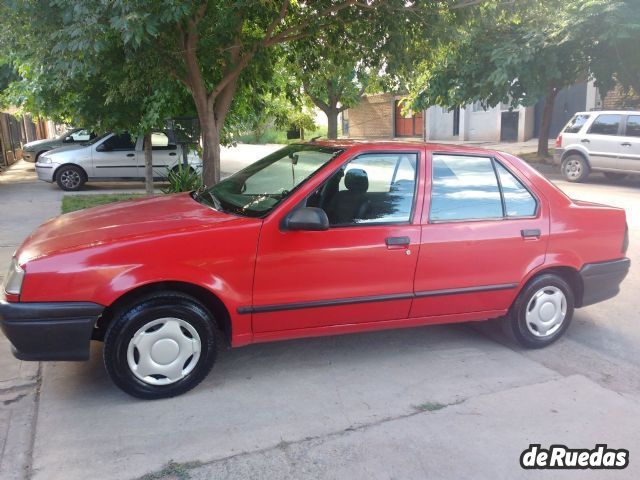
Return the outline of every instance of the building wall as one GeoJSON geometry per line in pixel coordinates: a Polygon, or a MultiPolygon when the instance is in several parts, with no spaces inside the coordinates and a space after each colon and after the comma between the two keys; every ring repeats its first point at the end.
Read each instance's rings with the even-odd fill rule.
{"type": "Polygon", "coordinates": [[[394,135],[393,129],[394,111],[394,96],[390,94],[382,94],[363,97],[361,101],[358,105],[343,112],[343,124],[348,124],[348,136],[352,138],[392,138],[394,135]]]}
{"type": "Polygon", "coordinates": [[[467,134],[464,140],[477,141],[489,141],[498,142],[500,139],[500,109],[498,106],[485,110],[473,111],[473,105],[468,105],[465,109],[465,115],[469,118],[467,134]]]}
{"type": "Polygon", "coordinates": [[[628,92],[624,92],[621,87],[618,86],[613,90],[607,93],[607,94],[603,100],[603,109],[608,110],[617,110],[640,109],[640,95],[636,95],[633,91],[628,92]]]}

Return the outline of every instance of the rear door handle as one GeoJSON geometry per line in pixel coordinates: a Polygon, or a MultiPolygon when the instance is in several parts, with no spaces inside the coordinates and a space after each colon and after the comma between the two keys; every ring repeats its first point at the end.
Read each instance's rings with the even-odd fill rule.
{"type": "Polygon", "coordinates": [[[402,236],[400,237],[387,237],[385,240],[386,245],[389,246],[408,246],[410,243],[410,238],[407,236],[402,236]]]}
{"type": "Polygon", "coordinates": [[[521,230],[521,236],[524,238],[540,237],[541,235],[541,230],[539,229],[525,229],[521,230]]]}
{"type": "Polygon", "coordinates": [[[175,152],[171,152],[170,154],[169,152],[169,156],[176,156],[176,153],[175,152]]]}
{"type": "Polygon", "coordinates": [[[133,153],[129,153],[125,155],[128,157],[133,157],[136,155],[133,153]]]}
{"type": "Polygon", "coordinates": [[[581,143],[590,143],[590,140],[588,139],[583,139],[582,138],[581,143]]]}
{"type": "Polygon", "coordinates": [[[630,148],[631,144],[632,143],[627,142],[625,142],[620,145],[622,146],[629,146],[630,148]]]}

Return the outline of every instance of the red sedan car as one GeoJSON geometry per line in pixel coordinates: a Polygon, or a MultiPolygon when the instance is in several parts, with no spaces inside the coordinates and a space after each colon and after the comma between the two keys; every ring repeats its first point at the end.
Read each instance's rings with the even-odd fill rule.
{"type": "Polygon", "coordinates": [[[0,322],[18,358],[29,360],[87,360],[91,339],[104,341],[103,357],[108,373],[121,389],[140,398],[160,398],[180,394],[196,386],[210,371],[216,356],[216,336],[220,334],[234,347],[257,342],[393,328],[502,318],[508,329],[523,346],[538,348],[556,341],[568,327],[575,309],[615,296],[629,268],[625,210],[570,199],[526,163],[510,155],[494,151],[423,143],[314,142],[287,146],[208,189],[197,192],[151,198],[90,209],[57,217],[38,228],[17,251],[4,285],[6,300],[0,304],[0,322]]]}

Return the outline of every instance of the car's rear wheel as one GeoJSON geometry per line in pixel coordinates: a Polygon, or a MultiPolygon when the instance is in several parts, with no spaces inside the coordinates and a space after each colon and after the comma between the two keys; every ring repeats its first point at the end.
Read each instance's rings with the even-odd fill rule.
{"type": "Polygon", "coordinates": [[[109,375],[116,385],[128,394],[145,399],[155,399],[166,398],[182,394],[193,388],[203,380],[212,368],[216,355],[216,339],[213,319],[209,311],[199,302],[190,296],[177,292],[160,292],[144,298],[117,314],[107,329],[103,354],[105,366],[109,375]]]}
{"type": "Polygon", "coordinates": [[[542,348],[556,341],[567,329],[572,319],[574,310],[574,294],[571,288],[563,278],[554,274],[543,274],[533,280],[524,288],[515,301],[508,314],[503,320],[505,331],[522,345],[529,348],[542,348]]]}
{"type": "Polygon", "coordinates": [[[582,182],[587,178],[590,172],[590,168],[585,158],[577,154],[573,154],[564,159],[561,166],[563,177],[570,182],[582,182]]]}
{"type": "Polygon", "coordinates": [[[61,189],[65,191],[77,191],[81,189],[86,181],[85,173],[80,167],[73,165],[63,165],[56,173],[56,182],[61,189]]]}
{"type": "Polygon", "coordinates": [[[604,176],[608,179],[612,181],[620,181],[626,178],[627,178],[628,175],[623,173],[609,172],[603,172],[604,176]]]}

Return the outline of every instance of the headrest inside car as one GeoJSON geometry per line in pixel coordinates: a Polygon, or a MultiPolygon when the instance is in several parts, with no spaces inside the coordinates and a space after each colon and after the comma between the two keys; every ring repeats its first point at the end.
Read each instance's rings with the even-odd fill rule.
{"type": "Polygon", "coordinates": [[[347,170],[345,177],[345,185],[348,190],[354,193],[366,193],[368,189],[369,184],[368,180],[368,176],[365,170],[361,169],[354,169],[347,170]]]}

